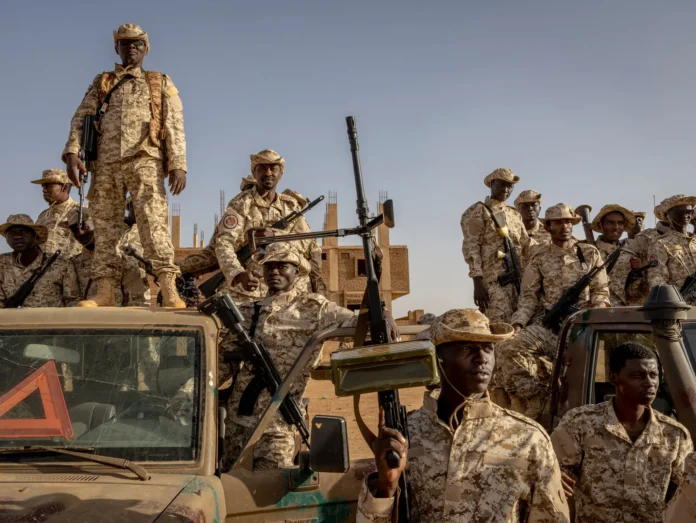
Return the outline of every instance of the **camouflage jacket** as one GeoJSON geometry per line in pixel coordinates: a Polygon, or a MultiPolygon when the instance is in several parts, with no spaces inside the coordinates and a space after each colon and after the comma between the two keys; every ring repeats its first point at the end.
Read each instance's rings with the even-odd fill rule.
{"type": "Polygon", "coordinates": [[[81,252],[82,248],[81,244],[75,239],[70,230],[67,223],[67,216],[74,208],[78,207],[78,203],[69,197],[65,202],[51,206],[42,212],[37,219],[36,224],[45,226],[48,230],[48,241],[42,246],[46,252],[54,252],[59,249],[61,250],[61,256],[67,260],[81,252]]]}
{"type": "MultiPolygon", "coordinates": [[[[209,248],[196,260],[201,263],[210,262],[210,253],[214,253],[229,285],[238,274],[247,270],[262,274],[262,268],[252,261],[244,268],[237,257],[235,252],[247,243],[246,231],[252,228],[270,227],[274,223],[294,211],[302,209],[301,201],[294,197],[280,192],[270,205],[254,188],[241,192],[230,201],[225,213],[217,227],[209,248]]],[[[316,266],[321,267],[321,250],[315,239],[294,242],[294,244],[312,264],[314,272],[316,266]]],[[[247,291],[238,283],[231,288],[233,297],[239,302],[259,300],[267,294],[267,288],[261,277],[261,282],[256,291],[247,291]]],[[[277,234],[285,234],[311,232],[304,217],[299,217],[286,231],[274,230],[277,234]]],[[[302,276],[295,286],[297,292],[308,292],[310,288],[309,276],[302,276]]]]}
{"type": "MultiPolygon", "coordinates": [[[[696,274],[696,236],[689,234],[685,235],[670,229],[660,236],[653,239],[648,250],[649,259],[654,258],[661,262],[658,266],[647,271],[647,276],[650,287],[663,284],[670,284],[680,288],[688,276],[696,274]]],[[[690,305],[696,305],[696,301],[692,299],[690,305]]]]}
{"type": "Polygon", "coordinates": [[[551,241],[551,235],[546,231],[543,221],[538,220],[535,225],[531,230],[527,230],[529,237],[534,240],[539,244],[543,243],[547,243],[551,241]]]}
{"type": "Polygon", "coordinates": [[[566,414],[552,434],[551,438],[562,469],[578,481],[575,490],[576,523],[661,523],[665,507],[666,494],[670,483],[677,485],[681,483],[686,455],[694,449],[688,431],[675,420],[650,408],[650,422],[636,441],[632,442],[623,426],[618,420],[611,401],[572,409],[566,414]]]}
{"type": "Polygon", "coordinates": [[[690,453],[685,460],[683,481],[675,495],[669,503],[665,515],[665,523],[696,523],[696,453],[690,453]]]}
{"type": "MultiPolygon", "coordinates": [[[[601,256],[597,248],[589,244],[573,241],[569,248],[561,248],[551,243],[544,246],[535,246],[532,256],[524,272],[518,309],[513,316],[510,322],[525,326],[539,310],[540,305],[546,311],[550,310],[553,306],[572,285],[594,267],[602,263],[601,256]],[[577,253],[578,245],[583,254],[586,263],[581,263],[577,253]]],[[[582,293],[577,305],[581,308],[587,305],[596,305],[602,303],[609,305],[609,291],[606,273],[603,269],[582,293]]]]}
{"type": "MultiPolygon", "coordinates": [[[[186,144],[184,132],[183,107],[177,90],[170,78],[163,74],[162,99],[162,133],[164,138],[160,147],[150,139],[149,122],[153,118],[150,89],[142,68],[126,68],[116,63],[114,73],[116,78],[120,79],[127,73],[135,76],[113,92],[108,108],[99,125],[101,133],[98,139],[98,163],[112,163],[141,154],[156,158],[162,158],[162,149],[166,150],[166,162],[168,170],[180,169],[187,170],[186,159],[186,144]]],[[[101,82],[102,74],[97,76],[71,120],[69,137],[63,152],[63,160],[68,153],[78,153],[80,148],[83,119],[85,115],[97,113],[98,106],[98,86],[101,82]]]]}
{"type": "MultiPolygon", "coordinates": [[[[36,284],[32,292],[24,302],[23,307],[68,307],[76,305],[80,297],[76,273],[71,263],[63,258],[58,258],[48,269],[36,284]]],[[[25,268],[17,259],[17,255],[13,252],[0,255],[0,306],[4,307],[5,300],[12,296],[18,289],[31,275],[34,270],[38,269],[49,255],[41,253],[35,261],[25,268]]]]}
{"type": "MultiPolygon", "coordinates": [[[[626,243],[627,241],[616,243],[605,241],[603,236],[601,234],[596,240],[595,244],[601,255],[602,262],[605,262],[608,256],[612,254],[616,249],[626,243]]],[[[616,265],[618,265],[618,259],[612,269],[607,275],[608,279],[610,294],[610,301],[612,306],[620,306],[622,301],[620,295],[615,294],[611,283],[615,275],[616,265]]],[[[619,279],[621,276],[619,273],[619,279]]]]}
{"type": "MultiPolygon", "coordinates": [[[[258,302],[260,311],[253,339],[264,344],[275,364],[281,377],[288,373],[308,339],[318,331],[354,318],[354,312],[337,305],[320,295],[312,293],[300,293],[293,288],[290,291],[267,297],[258,302]]],[[[248,427],[254,427],[270,402],[269,392],[265,389],[257,399],[252,416],[241,416],[234,408],[230,417],[233,422],[248,427]]],[[[290,393],[300,403],[309,379],[311,370],[321,359],[321,348],[313,355],[308,366],[290,389],[290,393]]],[[[254,376],[246,366],[238,374],[230,401],[230,405],[238,405],[242,394],[254,376]]],[[[278,413],[266,432],[286,433],[293,430],[278,413]]],[[[245,303],[240,305],[240,310],[245,319],[244,328],[249,332],[255,307],[255,303],[245,303]]]]}
{"type": "MultiPolygon", "coordinates": [[[[464,238],[462,250],[465,260],[469,267],[469,274],[471,278],[482,277],[485,284],[494,283],[505,270],[504,261],[498,258],[498,252],[504,252],[504,244],[491,215],[481,202],[477,202],[463,213],[460,224],[464,238]]],[[[521,214],[513,207],[508,206],[487,196],[484,203],[494,211],[502,209],[505,215],[509,236],[512,242],[519,250],[520,262],[524,262],[530,247],[530,239],[522,221],[521,214]]]]}
{"type": "MultiPolygon", "coordinates": [[[[526,521],[541,523],[569,522],[568,508],[561,484],[559,467],[548,436],[540,426],[528,418],[493,404],[487,396],[483,399],[466,401],[461,422],[454,432],[437,417],[437,402],[433,395],[426,393],[423,407],[409,414],[408,421],[410,440],[407,469],[410,484],[412,521],[424,523],[463,522],[514,523],[526,521]]],[[[377,477],[375,472],[364,482],[358,502],[358,522],[387,523],[391,521],[394,498],[374,498],[377,477]]]]}

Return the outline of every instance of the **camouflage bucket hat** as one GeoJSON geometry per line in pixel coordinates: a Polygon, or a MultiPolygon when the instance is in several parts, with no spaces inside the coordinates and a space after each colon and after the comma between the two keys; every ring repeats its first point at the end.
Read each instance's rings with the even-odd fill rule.
{"type": "Polygon", "coordinates": [[[506,168],[498,168],[484,178],[484,183],[487,187],[491,187],[491,182],[496,179],[502,180],[516,185],[520,178],[514,174],[513,170],[506,168]]]}
{"type": "Polygon", "coordinates": [[[48,238],[48,229],[44,226],[35,224],[29,215],[23,214],[18,214],[14,215],[10,215],[4,224],[0,225],[0,235],[5,237],[7,229],[8,229],[14,226],[20,226],[32,229],[36,235],[36,240],[38,244],[42,244],[46,242],[48,238]]]}
{"type": "Polygon", "coordinates": [[[278,242],[269,245],[262,251],[255,253],[252,258],[255,262],[261,265],[271,262],[283,262],[290,263],[299,267],[300,271],[300,275],[306,275],[310,273],[311,268],[306,258],[294,247],[287,243],[278,242]]]}
{"type": "Polygon", "coordinates": [[[604,206],[596,215],[592,221],[592,230],[598,233],[602,233],[601,221],[608,213],[617,212],[623,215],[625,220],[625,230],[630,231],[635,225],[635,215],[629,210],[617,204],[610,204],[604,206]]]}
{"type": "Polygon", "coordinates": [[[532,190],[526,190],[521,192],[514,202],[514,206],[519,209],[519,205],[523,203],[535,203],[537,202],[541,204],[542,200],[542,194],[532,190]]]}
{"type": "Polygon", "coordinates": [[[497,343],[512,337],[514,330],[511,325],[504,323],[489,323],[488,318],[477,309],[452,309],[435,319],[429,328],[419,333],[414,339],[430,339],[435,346],[449,342],[464,341],[491,343],[497,343]]]}
{"type": "Polygon", "coordinates": [[[284,170],[285,160],[276,151],[272,150],[263,150],[258,153],[254,155],[250,155],[251,163],[251,172],[253,176],[253,174],[256,166],[266,164],[275,164],[280,165],[282,170],[284,170]]]}
{"type": "Polygon", "coordinates": [[[33,184],[50,184],[52,183],[73,185],[68,177],[67,172],[62,169],[49,169],[43,171],[40,179],[30,181],[33,184]]]}
{"type": "Polygon", "coordinates": [[[661,221],[668,221],[667,212],[672,208],[683,205],[689,205],[696,206],[696,197],[680,194],[668,198],[664,200],[658,205],[655,208],[654,212],[657,219],[661,221]]]}
{"type": "Polygon", "coordinates": [[[547,207],[545,214],[544,221],[551,220],[556,220],[571,219],[574,226],[582,221],[581,217],[576,214],[567,204],[560,203],[548,208],[547,207]]]}
{"type": "MultiPolygon", "coordinates": [[[[79,215],[78,206],[70,211],[67,215],[66,219],[68,228],[75,226],[78,222],[79,215]]],[[[83,206],[83,221],[91,220],[91,215],[88,207],[83,206]]]]}
{"type": "Polygon", "coordinates": [[[150,49],[148,36],[137,24],[122,24],[117,30],[113,32],[114,44],[116,50],[118,53],[118,42],[121,40],[142,40],[145,44],[145,53],[148,54],[150,49]]]}

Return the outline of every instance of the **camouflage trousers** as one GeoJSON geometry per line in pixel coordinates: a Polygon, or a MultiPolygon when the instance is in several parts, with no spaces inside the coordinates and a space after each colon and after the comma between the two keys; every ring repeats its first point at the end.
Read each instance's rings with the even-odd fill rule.
{"type": "Polygon", "coordinates": [[[509,323],[512,316],[517,309],[518,295],[514,285],[512,284],[502,287],[495,281],[485,284],[489,297],[488,309],[484,313],[488,318],[491,323],[498,322],[509,323]]]}
{"type": "Polygon", "coordinates": [[[95,237],[96,241],[92,271],[92,279],[109,278],[115,282],[120,281],[121,259],[117,250],[124,228],[123,218],[126,206],[126,192],[132,196],[136,217],[136,223],[143,247],[145,258],[151,260],[155,274],[171,272],[179,275],[179,269],[174,263],[174,251],[168,227],[168,208],[165,188],[162,161],[143,154],[117,162],[99,165],[90,190],[90,207],[95,227],[95,237]]]}
{"type": "Polygon", "coordinates": [[[545,399],[548,394],[557,348],[557,336],[551,331],[538,324],[531,324],[520,331],[518,335],[501,343],[496,346],[496,378],[512,401],[512,409],[526,408],[525,402],[536,401],[540,399],[545,399]]]}
{"type": "MultiPolygon", "coordinates": [[[[272,429],[266,430],[254,447],[253,452],[253,466],[254,470],[292,467],[294,458],[296,445],[294,427],[287,426],[287,430],[281,430],[276,427],[272,429]]],[[[227,418],[225,436],[225,451],[223,457],[223,470],[229,470],[241,452],[246,441],[253,431],[253,427],[249,427],[231,421],[227,418]]]]}

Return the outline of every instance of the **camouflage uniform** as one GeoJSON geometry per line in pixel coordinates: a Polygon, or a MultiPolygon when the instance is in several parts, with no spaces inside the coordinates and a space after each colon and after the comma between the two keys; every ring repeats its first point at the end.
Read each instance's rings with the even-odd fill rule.
{"type": "Polygon", "coordinates": [[[609,284],[611,293],[619,302],[612,301],[613,306],[637,306],[642,305],[647,297],[649,289],[645,273],[626,289],[626,283],[631,267],[631,258],[638,258],[643,266],[647,264],[649,243],[669,229],[669,225],[658,221],[656,228],[647,229],[637,234],[634,238],[627,241],[621,254],[612,271],[612,277],[609,284]]]}
{"type": "MultiPolygon", "coordinates": [[[[545,229],[543,221],[538,220],[532,228],[533,229],[527,229],[528,236],[538,244],[546,243],[551,241],[550,235],[545,229]]],[[[515,200],[514,203],[515,208],[519,211],[521,203],[542,203],[542,194],[532,190],[526,190],[521,192],[515,200]]]]}
{"type": "Polygon", "coordinates": [[[616,416],[612,401],[572,409],[565,415],[551,437],[555,451],[562,469],[578,481],[575,490],[576,523],[662,523],[667,492],[670,482],[678,486],[682,480],[685,458],[693,447],[688,431],[677,421],[650,408],[650,420],[642,433],[635,442],[631,441],[625,429],[616,416]]]}
{"type": "MultiPolygon", "coordinates": [[[[72,265],[62,258],[58,258],[45,272],[23,304],[22,307],[67,307],[74,306],[79,298],[79,289],[76,275],[72,265]]],[[[0,255],[0,307],[4,307],[5,300],[12,296],[25,281],[42,265],[51,254],[40,248],[40,255],[27,267],[20,263],[16,252],[7,253],[0,255]]],[[[45,244],[48,234],[47,229],[41,225],[35,225],[28,215],[12,215],[0,228],[0,233],[4,236],[7,229],[13,226],[22,226],[30,228],[36,232],[37,244],[45,244]]]]}
{"type": "MultiPolygon", "coordinates": [[[[286,292],[268,296],[257,303],[260,311],[253,339],[264,344],[275,364],[281,377],[287,374],[310,337],[318,331],[354,318],[354,313],[329,301],[321,295],[312,293],[301,293],[293,288],[286,292]]],[[[254,448],[254,468],[272,468],[292,466],[295,446],[295,428],[286,423],[278,412],[254,448]]],[[[223,461],[225,470],[230,467],[241,451],[246,440],[251,433],[270,402],[269,390],[264,390],[257,399],[252,416],[241,416],[234,407],[230,413],[223,461]]],[[[310,266],[298,251],[282,244],[275,244],[266,249],[266,255],[255,256],[255,262],[261,264],[272,261],[286,261],[300,266],[301,274],[307,275],[310,266]]],[[[293,384],[289,392],[300,405],[309,379],[311,370],[321,359],[320,348],[302,374],[293,384]]],[[[243,393],[253,378],[249,367],[243,367],[234,381],[230,405],[238,406],[243,393]]],[[[245,319],[244,328],[249,332],[255,307],[254,303],[248,302],[240,305],[240,310],[245,319]]],[[[222,368],[218,379],[221,384],[229,377],[222,368]]]]}
{"type": "MultiPolygon", "coordinates": [[[[296,194],[277,194],[275,199],[271,204],[261,196],[255,185],[250,189],[243,190],[229,202],[227,209],[216,229],[211,245],[220,266],[225,275],[228,287],[237,275],[247,270],[260,274],[260,266],[251,261],[246,268],[242,266],[235,253],[247,243],[246,233],[249,229],[269,227],[274,223],[292,212],[299,210],[305,205],[306,201],[296,194]]],[[[258,300],[266,295],[268,289],[262,280],[255,291],[246,291],[240,283],[233,286],[228,290],[236,302],[241,303],[258,300]]],[[[299,250],[307,260],[313,260],[313,266],[321,268],[321,250],[315,239],[294,242],[293,248],[299,250]]],[[[255,155],[251,155],[252,172],[257,163],[276,163],[284,165],[284,161],[275,151],[265,150],[255,155]]],[[[275,234],[286,234],[310,232],[310,228],[303,216],[291,223],[286,231],[274,230],[275,234]]],[[[311,289],[309,276],[305,275],[296,284],[296,292],[307,292],[311,289]]],[[[207,263],[210,259],[211,249],[207,253],[199,256],[198,263],[207,263]]],[[[184,271],[188,268],[184,263],[184,271]]]]}
{"type": "MultiPolygon", "coordinates": [[[[82,246],[73,236],[67,227],[67,217],[70,212],[78,207],[78,203],[74,201],[70,196],[65,202],[51,204],[48,209],[44,210],[37,219],[36,224],[45,226],[48,230],[48,239],[44,246],[45,251],[52,253],[60,249],[62,258],[69,259],[82,251],[82,246]]],[[[30,183],[41,185],[51,183],[56,183],[72,185],[65,170],[59,169],[51,169],[43,171],[41,179],[34,180],[30,183]]]]}
{"type": "Polygon", "coordinates": [[[678,490],[668,505],[665,515],[665,523],[696,523],[696,453],[690,453],[685,459],[683,480],[678,490]]]}
{"type": "MultiPolygon", "coordinates": [[[[569,523],[568,508],[561,484],[559,467],[548,436],[539,425],[525,417],[497,406],[487,396],[479,400],[468,398],[463,404],[461,424],[454,431],[437,417],[437,403],[434,396],[426,392],[422,408],[408,415],[410,439],[407,470],[412,493],[411,498],[412,521],[424,523],[462,522],[513,523],[524,521],[569,523]],[[521,506],[527,507],[526,519],[521,517],[521,506]]],[[[357,522],[387,523],[392,521],[394,498],[374,498],[376,475],[372,475],[364,482],[358,501],[357,522]]]]}
{"type": "MultiPolygon", "coordinates": [[[[602,263],[599,251],[593,246],[572,240],[570,247],[562,248],[551,243],[535,248],[524,274],[518,309],[513,315],[511,322],[524,327],[517,336],[496,346],[497,364],[496,374],[500,374],[506,392],[513,400],[512,408],[525,412],[532,417],[537,417],[547,395],[557,348],[557,335],[541,325],[540,321],[544,312],[550,310],[554,305],[572,285],[594,267],[602,263]],[[577,252],[579,247],[585,262],[581,263],[577,252]]],[[[603,303],[609,306],[609,293],[606,273],[602,270],[582,293],[577,306],[582,309],[603,303]]],[[[569,218],[580,220],[570,208],[563,203],[546,210],[546,220],[569,218]]]]}
{"type": "MultiPolygon", "coordinates": [[[[494,211],[502,210],[505,215],[509,236],[514,246],[518,247],[521,260],[526,256],[530,247],[530,240],[519,213],[515,208],[487,197],[483,203],[477,202],[463,213],[460,223],[464,238],[462,250],[465,260],[469,267],[470,278],[483,277],[483,283],[489,294],[489,302],[488,309],[485,313],[491,321],[507,322],[516,308],[518,298],[516,290],[513,284],[501,287],[498,282],[498,277],[505,271],[504,262],[498,256],[499,252],[504,252],[504,244],[491,215],[485,206],[489,207],[494,211]]],[[[518,178],[508,169],[498,169],[486,178],[486,185],[490,186],[491,179],[503,179],[516,182],[518,178]]]]}
{"type": "MultiPolygon", "coordinates": [[[[146,258],[151,260],[155,274],[165,274],[165,280],[170,281],[168,274],[177,275],[180,271],[174,263],[174,250],[168,228],[168,209],[164,178],[172,170],[186,170],[186,145],[184,133],[183,108],[178,91],[169,77],[152,72],[145,72],[140,67],[126,68],[117,64],[113,72],[97,75],[71,122],[69,137],[63,155],[79,152],[84,115],[96,113],[102,95],[127,73],[134,77],[115,90],[99,126],[98,155],[89,192],[96,239],[93,267],[93,278],[116,282],[119,277],[120,259],[117,246],[120,239],[127,191],[132,195],[137,223],[146,258]],[[152,82],[149,78],[161,78],[161,83],[152,82]],[[156,106],[159,114],[153,115],[156,106]]],[[[139,27],[126,24],[113,34],[115,42],[125,38],[147,40],[147,36],[139,27]]]]}

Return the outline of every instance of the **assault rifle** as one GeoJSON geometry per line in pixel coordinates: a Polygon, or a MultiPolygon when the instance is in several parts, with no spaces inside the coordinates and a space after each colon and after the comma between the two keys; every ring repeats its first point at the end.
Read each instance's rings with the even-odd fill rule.
{"type": "Polygon", "coordinates": [[[564,319],[574,312],[578,311],[577,303],[582,292],[589,286],[591,282],[601,270],[605,269],[608,265],[612,265],[621,253],[622,249],[619,247],[611,253],[603,264],[596,266],[574,283],[544,316],[542,320],[543,326],[558,334],[562,323],[564,319]]]}
{"type": "MultiPolygon", "coordinates": [[[[272,224],[270,227],[276,229],[285,230],[295,221],[321,202],[325,197],[322,195],[310,202],[303,208],[291,213],[272,224]]],[[[223,283],[225,278],[223,272],[221,270],[204,282],[198,287],[201,293],[207,298],[215,294],[218,287],[223,283]]],[[[243,266],[247,265],[253,253],[251,246],[247,243],[235,252],[238,259],[243,266]]],[[[251,228],[249,232],[255,232],[251,228]]]]}
{"type": "Polygon", "coordinates": [[[84,115],[81,141],[81,146],[79,156],[84,165],[85,173],[79,172],[79,178],[80,185],[78,189],[79,196],[78,219],[78,230],[81,230],[83,226],[83,220],[84,188],[87,182],[87,174],[90,168],[90,163],[97,159],[97,140],[95,123],[97,119],[96,115],[84,115]]]}
{"type": "MultiPolygon", "coordinates": [[[[232,333],[236,334],[242,351],[226,351],[223,356],[226,362],[235,363],[242,361],[250,363],[253,368],[254,377],[243,393],[238,409],[240,415],[252,415],[256,400],[261,392],[266,388],[272,397],[283,381],[265,346],[261,343],[253,341],[249,334],[242,326],[243,317],[237,306],[229,294],[217,294],[198,305],[198,310],[209,316],[216,315],[225,327],[232,333]]],[[[279,410],[283,418],[287,423],[295,426],[305,444],[309,447],[309,431],[300,408],[294,398],[289,395],[284,398],[279,410]]]]}
{"type": "Polygon", "coordinates": [[[521,266],[516,248],[515,247],[510,239],[508,233],[503,237],[505,252],[498,251],[497,255],[498,259],[502,259],[505,263],[506,271],[498,276],[498,284],[502,287],[513,283],[519,295],[521,286],[521,266]]]}
{"type": "Polygon", "coordinates": [[[137,252],[131,245],[126,245],[122,247],[122,252],[128,256],[132,257],[142,264],[147,274],[153,277],[155,282],[157,282],[157,277],[154,272],[152,262],[146,259],[139,254],[137,252]]]}
{"type": "Polygon", "coordinates": [[[680,292],[684,300],[685,301],[690,304],[696,304],[696,273],[694,273],[686,278],[686,279],[680,290],[680,292]]]}
{"type": "MultiPolygon", "coordinates": [[[[366,320],[370,335],[370,345],[389,344],[389,329],[384,310],[384,304],[380,295],[378,270],[379,260],[373,248],[374,237],[373,230],[383,224],[390,228],[394,226],[393,200],[386,200],[383,205],[384,213],[370,219],[365,193],[359,155],[359,150],[355,117],[350,116],[346,118],[357,196],[357,212],[359,220],[359,227],[293,234],[271,237],[256,238],[251,230],[247,232],[248,243],[251,247],[252,253],[258,247],[273,243],[304,240],[312,238],[339,237],[358,235],[362,240],[367,280],[367,284],[361,308],[368,311],[367,315],[360,315],[356,329],[355,346],[361,345],[365,342],[361,332],[366,320]]],[[[398,389],[378,391],[379,406],[384,409],[386,426],[397,430],[408,440],[408,428],[405,407],[400,404],[398,389]]],[[[398,507],[398,519],[401,523],[410,521],[410,510],[408,498],[408,486],[407,475],[404,470],[399,480],[400,493],[398,507]]],[[[400,456],[393,450],[387,454],[387,462],[392,469],[400,467],[400,456]]]]}
{"type": "Polygon", "coordinates": [[[35,269],[32,273],[5,302],[4,308],[17,308],[22,307],[25,301],[31,293],[38,282],[43,276],[50,266],[57,260],[61,253],[61,250],[58,250],[45,260],[39,268],[35,269]]]}
{"type": "Polygon", "coordinates": [[[643,278],[643,275],[648,269],[656,267],[660,265],[660,261],[656,259],[648,260],[648,263],[636,269],[631,269],[627,275],[626,282],[624,288],[626,290],[636,281],[643,278]]]}

